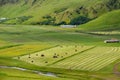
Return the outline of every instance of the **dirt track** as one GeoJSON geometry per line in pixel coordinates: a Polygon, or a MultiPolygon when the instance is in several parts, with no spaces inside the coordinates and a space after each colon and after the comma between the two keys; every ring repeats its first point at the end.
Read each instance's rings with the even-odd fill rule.
{"type": "Polygon", "coordinates": [[[120,62],[118,63],[116,63],[113,69],[114,74],[115,74],[120,77],[120,69],[119,71],[120,62]]]}

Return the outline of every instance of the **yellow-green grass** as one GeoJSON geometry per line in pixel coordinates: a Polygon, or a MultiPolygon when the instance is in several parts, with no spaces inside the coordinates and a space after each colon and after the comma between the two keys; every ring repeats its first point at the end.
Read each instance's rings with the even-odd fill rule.
{"type": "MultiPolygon", "coordinates": [[[[53,0],[51,3],[51,0],[35,0],[36,1],[33,5],[34,0],[31,1],[31,0],[28,1],[28,3],[24,4],[25,3],[24,0],[19,0],[19,2],[17,3],[8,4],[4,5],[1,7],[0,8],[1,12],[0,13],[0,17],[7,17],[12,18],[20,16],[34,16],[30,19],[25,21],[23,24],[27,24],[39,22],[44,19],[41,18],[46,15],[50,15],[54,17],[56,17],[58,23],[59,22],[64,21],[68,22],[73,18],[80,15],[87,16],[91,18],[92,16],[92,18],[100,15],[109,11],[109,8],[105,6],[107,5],[111,7],[116,9],[116,7],[111,6],[113,5],[108,4],[108,0],[91,0],[93,1],[85,0],[70,0],[66,2],[65,0],[59,0],[61,1],[55,0],[53,0]],[[100,4],[102,4],[106,5],[101,8],[99,7],[103,6],[100,4]],[[76,12],[76,10],[80,11],[80,14],[76,12]],[[78,9],[80,8],[82,7],[82,9],[78,9]],[[72,15],[69,14],[73,13],[72,14],[72,15]],[[96,12],[97,10],[97,14],[96,12]],[[85,11],[86,10],[88,11],[85,11]]],[[[15,19],[7,22],[5,23],[14,23],[18,20],[15,19]]],[[[117,6],[117,3],[116,4],[117,6]]],[[[18,22],[19,24],[19,21],[18,22]]]]}
{"type": "MultiPolygon", "coordinates": [[[[96,79],[94,80],[102,80],[98,78],[102,78],[100,77],[97,78],[98,77],[89,76],[89,75],[93,74],[91,73],[88,75],[87,72],[81,71],[76,71],[64,69],[52,68],[48,67],[44,67],[36,66],[32,64],[27,63],[23,61],[19,61],[14,59],[6,58],[0,58],[0,62],[1,64],[0,65],[3,66],[8,66],[15,67],[13,66],[23,68],[30,70],[41,71],[45,73],[49,72],[54,73],[58,76],[60,77],[67,78],[75,80],[77,79],[77,80],[81,79],[82,80],[87,80],[93,78],[91,79],[96,78],[96,79]]],[[[97,73],[92,73],[95,74],[97,73]]]]}
{"type": "Polygon", "coordinates": [[[12,47],[3,49],[0,50],[0,57],[11,57],[18,56],[26,54],[30,54],[34,52],[38,51],[51,47],[51,45],[47,44],[24,44],[24,45],[12,47]]]}
{"type": "Polygon", "coordinates": [[[3,40],[0,40],[0,49],[6,46],[15,45],[17,45],[3,40]]]}
{"type": "MultiPolygon", "coordinates": [[[[110,72],[110,71],[106,73],[102,72],[89,72],[85,71],[73,70],[58,68],[52,68],[48,66],[49,67],[43,67],[37,66],[30,64],[27,63],[23,61],[19,61],[14,59],[6,58],[0,58],[0,62],[1,64],[0,65],[5,66],[10,66],[14,67],[12,66],[19,67],[27,69],[40,71],[47,72],[51,72],[56,74],[60,77],[64,77],[69,78],[74,80],[78,79],[76,80],[96,80],[111,79],[112,78],[116,80],[119,80],[119,78],[117,78],[117,77],[113,75],[114,74],[110,72]]],[[[8,80],[10,78],[9,76],[8,80]]],[[[5,74],[0,74],[3,75],[5,74]]],[[[1,75],[0,77],[2,77],[1,75]]],[[[13,77],[12,79],[14,79],[13,77]]]]}
{"type": "Polygon", "coordinates": [[[14,69],[10,69],[8,68],[4,69],[0,68],[0,80],[73,80],[71,79],[67,79],[63,78],[53,77],[46,76],[41,74],[42,75],[38,74],[28,71],[22,71],[14,69]]]}
{"type": "MultiPolygon", "coordinates": [[[[111,34],[108,36],[104,35],[100,35],[88,34],[90,32],[84,33],[86,32],[79,32],[79,28],[71,29],[67,29],[61,28],[57,26],[42,26],[20,25],[14,25],[16,26],[11,25],[7,26],[9,25],[2,25],[0,28],[0,32],[3,34],[0,34],[0,39],[6,41],[8,41],[14,43],[24,43],[22,44],[27,43],[33,42],[37,43],[35,42],[46,43],[52,43],[53,45],[56,44],[71,44],[75,43],[73,44],[89,45],[102,45],[107,46],[105,45],[109,46],[110,45],[111,47],[111,44],[104,44],[103,41],[107,39],[115,38],[120,39],[119,34],[111,35],[111,34]]],[[[119,46],[119,44],[112,44],[113,47],[115,45],[119,46]]]]}
{"type": "MultiPolygon", "coordinates": [[[[73,45],[69,45],[63,46],[64,45],[56,47],[50,49],[41,51],[36,53],[34,53],[30,55],[21,56],[20,59],[20,60],[25,61],[29,63],[41,66],[45,66],[55,63],[55,62],[66,58],[76,54],[83,51],[92,47],[93,46],[87,46],[73,45]],[[57,56],[57,58],[54,58],[54,56],[57,56]],[[40,55],[45,55],[43,57],[40,55]]],[[[18,59],[18,57],[15,58],[18,59]]]]}
{"type": "Polygon", "coordinates": [[[120,28],[120,18],[119,13],[120,15],[120,10],[114,10],[116,11],[112,11],[105,14],[101,16],[100,17],[93,20],[87,23],[80,26],[80,29],[82,30],[86,30],[90,31],[88,30],[97,31],[101,31],[102,30],[107,31],[111,31],[116,30],[117,31],[118,30],[119,32],[120,28]]]}
{"type": "Polygon", "coordinates": [[[106,31],[102,31],[100,32],[90,32],[94,34],[95,34],[108,35],[119,35],[120,33],[120,31],[110,31],[104,32],[106,31]]]}
{"type": "Polygon", "coordinates": [[[4,44],[7,42],[0,40],[0,41],[0,46],[6,45],[4,44]]]}
{"type": "Polygon", "coordinates": [[[117,60],[120,59],[120,47],[97,47],[95,48],[90,50],[79,54],[69,58],[66,58],[66,59],[52,65],[51,66],[51,67],[64,68],[68,69],[81,70],[93,71],[97,71],[107,66],[117,60]]]}

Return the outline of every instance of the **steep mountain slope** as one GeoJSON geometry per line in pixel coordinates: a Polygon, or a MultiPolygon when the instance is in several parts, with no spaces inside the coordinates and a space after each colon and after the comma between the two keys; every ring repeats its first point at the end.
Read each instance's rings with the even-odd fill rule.
{"type": "Polygon", "coordinates": [[[55,24],[70,23],[71,20],[77,17],[82,16],[86,17],[87,18],[92,19],[96,18],[101,15],[105,13],[116,9],[120,9],[120,0],[68,0],[70,1],[62,0],[43,0],[0,0],[0,17],[3,18],[10,18],[6,20],[4,20],[4,23],[25,24],[55,24]]]}
{"type": "Polygon", "coordinates": [[[109,12],[105,14],[94,20],[80,26],[81,29],[84,30],[96,30],[94,31],[99,30],[97,31],[102,30],[107,30],[105,31],[110,30],[120,30],[120,15],[119,17],[120,13],[120,10],[114,10],[116,11],[109,12]]]}

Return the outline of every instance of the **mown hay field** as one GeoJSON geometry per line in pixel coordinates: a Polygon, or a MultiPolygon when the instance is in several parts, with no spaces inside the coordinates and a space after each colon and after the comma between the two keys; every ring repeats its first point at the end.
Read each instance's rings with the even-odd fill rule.
{"type": "Polygon", "coordinates": [[[45,66],[56,63],[56,62],[72,56],[75,55],[77,55],[77,53],[81,52],[92,47],[93,46],[83,46],[77,45],[74,45],[70,46],[59,46],[45,50],[35,53],[28,55],[22,56],[21,55],[20,60],[25,61],[29,63],[30,63],[41,66],[45,66]]]}
{"type": "Polygon", "coordinates": [[[107,66],[117,60],[120,59],[120,48],[118,47],[98,47],[94,48],[90,50],[74,56],[61,61],[53,65],[51,65],[51,67],[66,68],[66,69],[70,68],[68,69],[82,70],[93,71],[97,71],[107,66]]]}
{"type": "MultiPolygon", "coordinates": [[[[45,66],[49,67],[58,68],[71,69],[76,70],[93,71],[97,71],[104,68],[105,67],[117,60],[120,59],[120,48],[118,47],[102,47],[86,46],[59,46],[52,48],[38,52],[28,55],[21,56],[19,60],[20,60],[33,64],[40,66],[45,66]]],[[[17,59],[18,59],[18,57],[14,57],[17,59]]]]}

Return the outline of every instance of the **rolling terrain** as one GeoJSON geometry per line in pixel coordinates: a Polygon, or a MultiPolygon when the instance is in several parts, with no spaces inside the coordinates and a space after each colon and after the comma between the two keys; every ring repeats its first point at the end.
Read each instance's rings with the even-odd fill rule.
{"type": "MultiPolygon", "coordinates": [[[[84,32],[78,32],[75,30],[81,30],[78,28],[70,28],[72,29],[65,28],[61,28],[57,26],[42,26],[22,25],[2,25],[1,23],[0,28],[0,40],[1,45],[0,50],[0,66],[16,67],[21,68],[38,71],[41,71],[45,73],[50,72],[50,73],[54,73],[58,77],[57,79],[52,76],[50,76],[50,78],[45,75],[39,75],[41,76],[40,78],[38,74],[24,71],[9,68],[6,72],[4,68],[1,69],[0,74],[1,78],[4,80],[13,79],[24,80],[24,78],[34,80],[35,78],[33,77],[37,76],[35,80],[40,79],[50,80],[48,79],[55,80],[80,80],[78,79],[87,80],[104,80],[111,79],[120,80],[118,79],[120,78],[113,74],[113,69],[115,64],[119,62],[120,59],[119,54],[120,50],[119,43],[115,43],[109,44],[104,43],[104,40],[107,39],[115,38],[120,39],[120,35],[117,31],[114,35],[112,32],[109,32],[109,37],[108,34],[104,35],[100,35],[100,32],[92,34],[91,33],[93,32],[88,33],[84,32]],[[16,75],[10,74],[9,75],[9,71],[14,71],[12,72],[16,71],[16,75]],[[25,77],[21,75],[18,75],[21,73],[28,74],[28,78],[27,76],[25,77]],[[29,75],[33,75],[30,78],[29,75]]],[[[103,33],[102,31],[101,34],[103,33]]]]}
{"type": "Polygon", "coordinates": [[[91,31],[89,30],[98,31],[111,31],[118,30],[119,32],[120,28],[120,20],[119,13],[120,15],[120,10],[117,10],[110,12],[103,15],[98,18],[87,23],[80,26],[81,29],[91,31]]]}
{"type": "Polygon", "coordinates": [[[2,23],[11,24],[53,24],[69,24],[71,21],[72,20],[79,17],[80,16],[82,16],[87,19],[94,19],[108,12],[115,10],[120,9],[120,1],[118,0],[70,0],[66,2],[65,0],[59,0],[61,1],[55,0],[53,0],[51,3],[51,0],[0,0],[0,5],[1,3],[0,10],[0,17],[2,18],[6,18],[6,20],[3,20],[2,23]]]}
{"type": "Polygon", "coordinates": [[[62,0],[8,0],[0,0],[0,80],[120,80],[120,75],[119,77],[120,71],[120,43],[105,43],[105,40],[120,40],[120,0],[70,0],[68,1],[62,0]],[[63,28],[59,25],[67,25],[65,24],[76,25],[78,26],[75,28],[63,28]]]}

